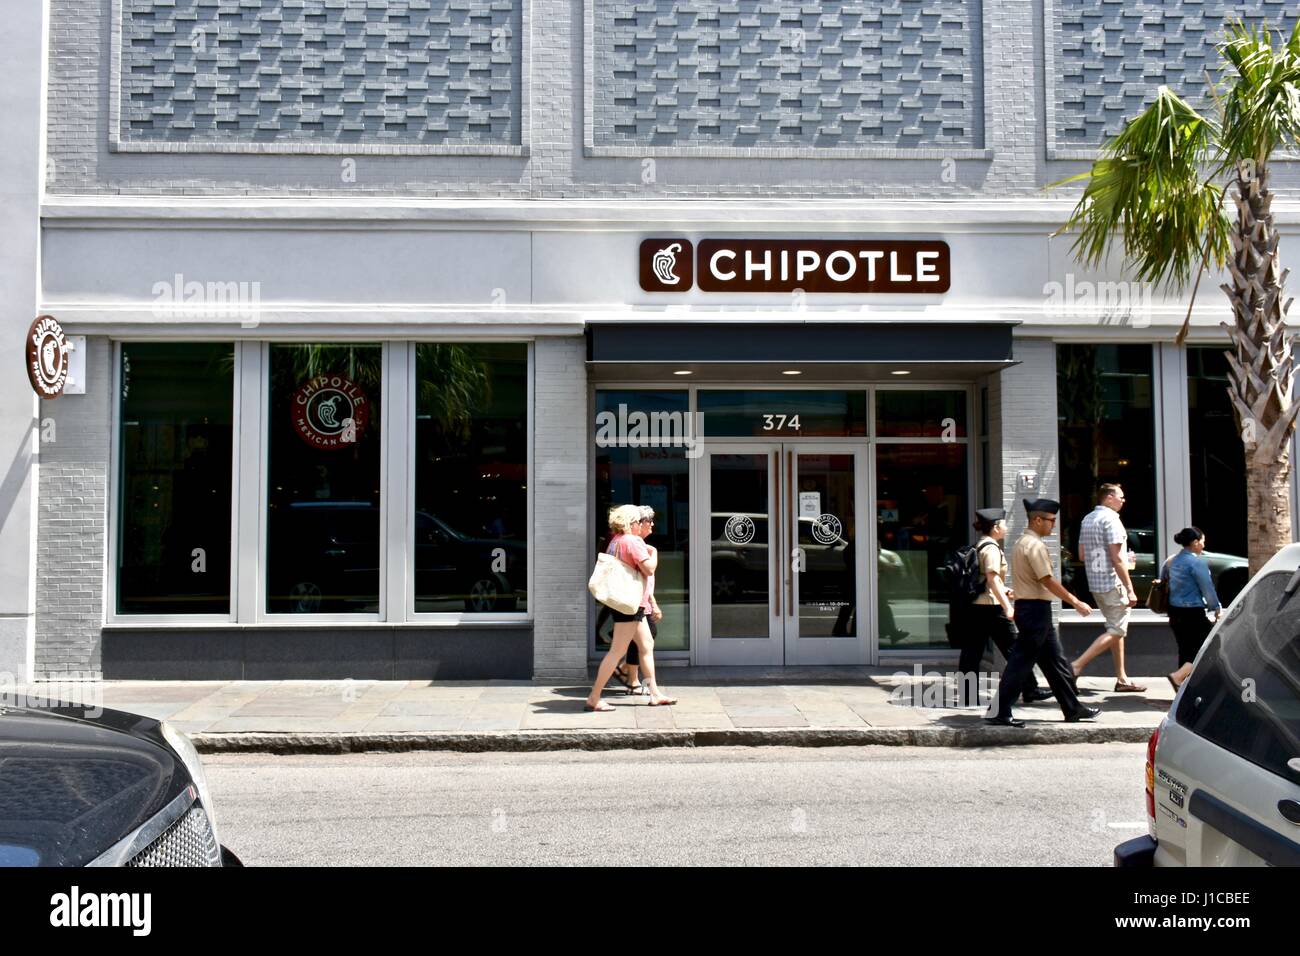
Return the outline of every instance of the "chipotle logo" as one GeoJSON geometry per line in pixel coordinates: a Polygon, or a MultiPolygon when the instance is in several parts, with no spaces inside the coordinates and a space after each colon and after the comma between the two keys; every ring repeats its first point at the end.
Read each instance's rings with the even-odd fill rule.
{"type": "Polygon", "coordinates": [[[321,374],[299,385],[292,395],[291,410],[295,430],[301,439],[314,448],[332,450],[349,447],[359,441],[368,423],[370,404],[363,390],[348,378],[337,374],[321,374]]]}
{"type": "Polygon", "coordinates": [[[702,239],[694,246],[686,239],[661,238],[643,241],[640,248],[640,277],[642,290],[653,292],[686,292],[696,285],[701,292],[786,293],[799,289],[809,293],[866,294],[870,293],[937,294],[950,290],[950,255],[947,243],[939,240],[798,240],[776,239],[702,239]]]}
{"type": "Polygon", "coordinates": [[[69,344],[61,326],[53,316],[44,315],[36,318],[28,332],[25,353],[27,372],[34,391],[43,399],[57,398],[62,393],[67,382],[69,367],[69,344]]]}

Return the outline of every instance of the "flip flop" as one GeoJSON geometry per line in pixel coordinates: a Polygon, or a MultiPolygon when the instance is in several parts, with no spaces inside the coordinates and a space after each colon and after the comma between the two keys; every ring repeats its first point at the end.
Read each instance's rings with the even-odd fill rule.
{"type": "Polygon", "coordinates": [[[664,698],[664,699],[657,701],[652,700],[648,702],[648,706],[669,706],[674,705],[679,701],[674,698],[664,698]]]}
{"type": "Polygon", "coordinates": [[[1114,692],[1121,693],[1136,693],[1145,692],[1147,687],[1131,683],[1117,682],[1114,688],[1114,692]]]}
{"type": "Polygon", "coordinates": [[[611,675],[621,684],[630,691],[635,692],[635,689],[626,677],[625,665],[617,665],[611,675]]]}
{"type": "Polygon", "coordinates": [[[606,702],[602,701],[594,706],[584,703],[584,711],[589,712],[606,712],[615,711],[614,707],[606,702]]]}
{"type": "Polygon", "coordinates": [[[1177,692],[1180,686],[1179,682],[1175,681],[1174,676],[1172,673],[1166,675],[1167,679],[1172,686],[1175,692],[1177,692]]]}

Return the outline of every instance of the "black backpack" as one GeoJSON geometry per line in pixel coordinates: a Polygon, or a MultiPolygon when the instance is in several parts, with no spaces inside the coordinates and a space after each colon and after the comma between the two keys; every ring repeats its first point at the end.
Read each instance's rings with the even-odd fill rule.
{"type": "Polygon", "coordinates": [[[981,546],[969,545],[951,553],[944,564],[944,568],[949,586],[949,604],[952,611],[963,609],[985,592],[987,585],[984,574],[980,572],[979,547],[997,547],[996,542],[989,542],[981,546]]]}

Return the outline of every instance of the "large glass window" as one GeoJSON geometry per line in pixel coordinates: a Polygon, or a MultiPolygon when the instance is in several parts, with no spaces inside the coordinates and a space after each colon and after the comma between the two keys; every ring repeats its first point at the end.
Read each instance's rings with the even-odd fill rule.
{"type": "Polygon", "coordinates": [[[789,437],[866,436],[866,393],[862,391],[807,390],[699,391],[697,398],[705,435],[712,436],[779,438],[789,437]]]}
{"type": "MultiPolygon", "coordinates": [[[[1219,598],[1227,606],[1248,580],[1246,552],[1246,484],[1244,448],[1228,395],[1227,360],[1223,347],[1192,347],[1187,350],[1191,505],[1191,523],[1206,532],[1206,549],[1204,556],[1210,566],[1219,598]]],[[[1167,551],[1175,548],[1170,540],[1162,542],[1167,551]]],[[[1179,529],[1173,528],[1167,538],[1179,529]]]]}
{"type": "Polygon", "coordinates": [[[527,345],[521,344],[424,343],[416,345],[415,540],[415,611],[488,613],[526,611],[527,573],[527,345]]]}
{"type": "Polygon", "coordinates": [[[947,647],[948,589],[941,575],[946,554],[969,543],[968,445],[956,442],[881,444],[876,445],[879,619],[879,645],[882,650],[947,647]]]}
{"type": "MultiPolygon", "coordinates": [[[[669,651],[689,649],[688,543],[689,539],[689,472],[688,447],[676,439],[695,434],[688,424],[689,400],[686,391],[600,391],[596,392],[595,451],[595,485],[596,549],[603,550],[609,539],[606,518],[610,507],[621,504],[645,505],[655,509],[655,526],[647,541],[659,550],[659,563],[655,578],[655,597],[664,614],[655,644],[657,650],[669,651]]],[[[606,648],[612,635],[612,619],[603,609],[596,617],[597,650],[606,648]]]]}
{"type": "Polygon", "coordinates": [[[1078,553],[1078,532],[1083,519],[1095,506],[1098,487],[1105,482],[1122,485],[1127,500],[1119,516],[1128,532],[1128,549],[1136,555],[1130,574],[1140,602],[1145,600],[1160,560],[1173,546],[1161,538],[1156,519],[1156,452],[1153,395],[1152,348],[1148,345],[1063,344],[1057,346],[1057,409],[1059,430],[1061,510],[1057,526],[1060,534],[1064,585],[1076,595],[1096,607],[1078,553]]]}
{"type": "Polygon", "coordinates": [[[233,349],[230,343],[128,343],[121,346],[120,467],[117,560],[117,612],[121,614],[226,614],[230,612],[232,472],[233,349]]]}
{"type": "Polygon", "coordinates": [[[380,591],[380,504],[382,348],[378,345],[331,345],[297,344],[270,346],[268,509],[266,558],[267,610],[273,613],[378,613],[380,591]]]}
{"type": "Polygon", "coordinates": [[[967,437],[966,392],[954,390],[882,390],[876,392],[876,437],[920,437],[949,439],[967,437]]]}

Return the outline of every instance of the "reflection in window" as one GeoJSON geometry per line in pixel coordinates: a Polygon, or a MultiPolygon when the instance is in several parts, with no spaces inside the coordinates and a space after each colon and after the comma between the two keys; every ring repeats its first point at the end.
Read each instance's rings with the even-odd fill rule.
{"type": "Polygon", "coordinates": [[[233,352],[230,343],[128,343],[121,347],[120,448],[121,452],[117,611],[121,614],[230,613],[230,577],[232,478],[233,352]]]}
{"type": "Polygon", "coordinates": [[[271,345],[270,371],[267,566],[267,611],[274,613],[379,613],[381,410],[380,406],[382,350],[378,345],[303,345],[271,345]]]}
{"type": "Polygon", "coordinates": [[[527,345],[520,343],[424,343],[416,345],[415,544],[415,611],[490,613],[526,611],[527,581],[527,345]]]}
{"type": "Polygon", "coordinates": [[[876,433],[878,437],[921,437],[945,439],[966,437],[967,433],[966,412],[966,395],[965,391],[935,389],[917,390],[891,390],[881,389],[876,391],[876,433]]]}
{"type": "MultiPolygon", "coordinates": [[[[1228,606],[1248,579],[1246,555],[1246,486],[1244,449],[1228,395],[1227,362],[1224,350],[1219,347],[1195,347],[1187,349],[1191,504],[1191,523],[1206,533],[1204,559],[1208,562],[1221,601],[1228,606]]],[[[1164,541],[1165,550],[1173,550],[1172,542],[1164,541]]]]}
{"type": "Polygon", "coordinates": [[[948,592],[940,573],[948,553],[970,542],[969,521],[967,446],[960,443],[884,444],[877,445],[877,519],[878,535],[879,645],[882,650],[948,646],[945,629],[948,613],[948,592]]]}
{"type": "Polygon", "coordinates": [[[1157,569],[1157,557],[1173,550],[1171,542],[1161,541],[1156,524],[1156,497],[1152,354],[1150,345],[1107,345],[1073,344],[1057,346],[1057,394],[1060,460],[1061,509],[1057,525],[1060,534],[1064,585],[1079,597],[1095,606],[1078,553],[1078,532],[1083,519],[1096,505],[1097,488],[1104,482],[1122,485],[1126,501],[1120,516],[1128,532],[1128,548],[1137,555],[1130,575],[1140,602],[1144,602],[1157,569]]]}
{"type": "MultiPolygon", "coordinates": [[[[659,563],[655,578],[655,597],[664,614],[655,644],[656,650],[685,650],[689,648],[689,606],[687,553],[689,536],[689,463],[684,445],[669,441],[693,433],[687,421],[689,405],[686,391],[598,391],[596,395],[595,505],[597,548],[601,550],[609,543],[606,519],[610,506],[631,503],[655,509],[655,526],[647,541],[659,550],[659,563]],[[617,427],[601,428],[601,422],[628,422],[630,433],[639,419],[634,413],[675,416],[655,419],[660,423],[677,422],[656,426],[664,440],[659,444],[621,445],[617,427]]],[[[597,612],[597,650],[607,647],[612,633],[612,618],[597,612]]]]}

